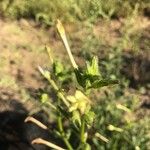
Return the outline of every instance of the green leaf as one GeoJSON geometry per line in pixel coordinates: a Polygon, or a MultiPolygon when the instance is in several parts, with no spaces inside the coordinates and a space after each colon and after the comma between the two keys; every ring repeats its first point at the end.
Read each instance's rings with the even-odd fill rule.
{"type": "Polygon", "coordinates": [[[92,84],[90,83],[93,82],[97,79],[101,78],[101,77],[97,75],[93,75],[84,73],[77,69],[74,70],[76,77],[77,81],[79,84],[79,85],[83,87],[83,88],[88,87],[92,84]]]}
{"type": "Polygon", "coordinates": [[[74,73],[75,73],[78,84],[84,88],[85,86],[85,77],[84,77],[82,72],[78,69],[74,69],[74,73]]]}
{"type": "Polygon", "coordinates": [[[64,67],[63,67],[62,63],[61,63],[58,61],[57,61],[53,63],[53,69],[54,73],[56,76],[60,74],[64,71],[64,67]]]}
{"type": "Polygon", "coordinates": [[[85,120],[87,124],[91,126],[93,122],[95,117],[95,113],[93,111],[89,111],[89,112],[85,114],[85,120]]]}
{"type": "Polygon", "coordinates": [[[71,78],[71,74],[72,74],[71,70],[68,70],[68,68],[62,65],[63,64],[59,61],[57,61],[53,63],[53,71],[56,77],[57,77],[60,82],[61,80],[63,84],[67,82],[69,80],[70,82],[71,78]]]}
{"type": "Polygon", "coordinates": [[[96,80],[92,85],[91,83],[91,87],[88,88],[98,88],[110,85],[117,84],[120,82],[118,80],[104,79],[102,80],[96,80]]]}
{"type": "Polygon", "coordinates": [[[89,80],[90,82],[94,82],[96,80],[101,79],[101,76],[95,75],[85,74],[84,77],[85,80],[89,80]]]}
{"type": "Polygon", "coordinates": [[[91,61],[86,62],[87,66],[86,74],[96,76],[94,75],[99,76],[100,76],[99,67],[98,62],[98,58],[95,56],[94,56],[91,61]]]}

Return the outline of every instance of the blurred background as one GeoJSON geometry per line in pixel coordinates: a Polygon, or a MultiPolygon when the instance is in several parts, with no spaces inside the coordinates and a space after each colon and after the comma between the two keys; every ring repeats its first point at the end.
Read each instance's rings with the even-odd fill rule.
{"type": "Polygon", "coordinates": [[[117,79],[121,82],[118,86],[105,88],[98,92],[93,96],[98,103],[96,110],[100,115],[96,123],[96,128],[104,135],[110,139],[109,143],[93,139],[94,149],[121,149],[125,150],[126,148],[140,150],[138,149],[147,150],[150,148],[150,143],[149,139],[150,133],[150,0],[61,0],[0,0],[0,98],[4,100],[15,99],[23,104],[28,111],[35,109],[40,105],[38,101],[41,91],[47,87],[38,70],[37,66],[49,67],[51,65],[47,54],[45,50],[45,45],[51,46],[53,56],[57,57],[58,60],[66,60],[62,62],[67,66],[67,58],[63,45],[56,31],[55,24],[57,19],[60,19],[64,25],[71,48],[76,61],[82,68],[85,64],[85,59],[89,59],[95,55],[99,57],[99,67],[104,77],[110,77],[113,79],[117,79]],[[107,130],[108,123],[118,126],[124,130],[124,133],[116,132],[111,132],[107,130]],[[125,106],[131,111],[124,111],[116,107],[119,103],[125,106]]]}

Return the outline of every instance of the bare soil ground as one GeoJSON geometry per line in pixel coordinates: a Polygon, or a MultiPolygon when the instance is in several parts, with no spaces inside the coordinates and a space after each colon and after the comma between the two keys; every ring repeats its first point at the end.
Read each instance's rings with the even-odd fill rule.
{"type": "Polygon", "coordinates": [[[21,20],[17,22],[5,21],[0,20],[0,28],[1,26],[0,33],[0,67],[0,95],[1,99],[16,99],[20,101],[24,102],[29,99],[30,99],[30,94],[27,89],[32,89],[36,90],[42,86],[42,82],[37,68],[38,64],[42,66],[48,63],[48,59],[45,53],[43,53],[44,49],[44,45],[49,42],[49,37],[44,32],[44,30],[35,27],[32,23],[25,20],[21,20]]]}

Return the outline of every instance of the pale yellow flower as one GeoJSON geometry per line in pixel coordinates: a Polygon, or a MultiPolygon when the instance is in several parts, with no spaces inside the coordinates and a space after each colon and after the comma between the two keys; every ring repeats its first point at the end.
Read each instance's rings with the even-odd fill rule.
{"type": "Polygon", "coordinates": [[[71,112],[77,110],[78,110],[82,113],[80,114],[84,114],[86,110],[87,106],[89,106],[90,102],[90,101],[87,96],[86,96],[80,91],[78,90],[76,91],[74,96],[67,96],[67,99],[71,104],[69,108],[70,113],[71,112]]]}

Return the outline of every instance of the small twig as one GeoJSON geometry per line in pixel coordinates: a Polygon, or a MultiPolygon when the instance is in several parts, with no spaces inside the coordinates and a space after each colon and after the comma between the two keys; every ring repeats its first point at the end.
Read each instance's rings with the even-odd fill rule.
{"type": "Polygon", "coordinates": [[[48,141],[44,140],[41,138],[36,138],[38,139],[34,139],[32,142],[32,144],[42,144],[47,146],[56,150],[66,150],[48,141]]]}
{"type": "Polygon", "coordinates": [[[43,129],[46,129],[44,130],[48,129],[48,127],[39,121],[34,118],[30,116],[28,116],[25,120],[24,122],[33,122],[34,123],[43,129]]]}

